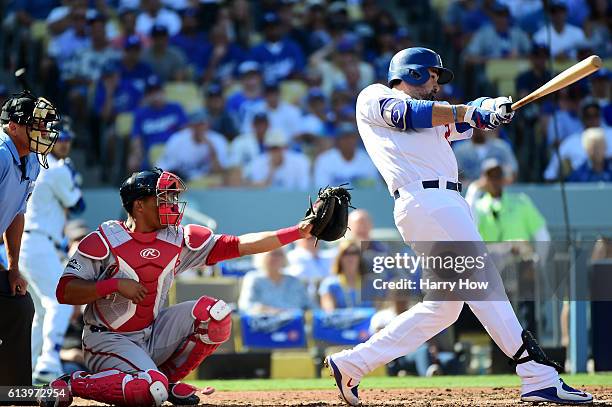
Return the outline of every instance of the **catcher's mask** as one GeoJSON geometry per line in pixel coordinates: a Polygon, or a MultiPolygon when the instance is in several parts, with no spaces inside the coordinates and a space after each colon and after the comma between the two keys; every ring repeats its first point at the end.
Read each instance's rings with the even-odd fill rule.
{"type": "Polygon", "coordinates": [[[59,114],[53,104],[46,99],[41,97],[37,98],[28,91],[24,91],[14,95],[3,104],[0,116],[0,122],[4,125],[11,121],[26,126],[26,131],[28,138],[30,151],[36,153],[39,162],[44,168],[48,168],[47,154],[51,151],[59,133],[59,114]]]}
{"type": "Polygon", "coordinates": [[[172,173],[156,168],[155,169],[144,171],[132,174],[122,185],[120,189],[120,193],[124,208],[129,212],[131,212],[134,201],[149,196],[156,196],[160,222],[163,226],[173,227],[177,231],[183,216],[187,202],[179,200],[180,194],[187,189],[181,178],[172,173]]]}

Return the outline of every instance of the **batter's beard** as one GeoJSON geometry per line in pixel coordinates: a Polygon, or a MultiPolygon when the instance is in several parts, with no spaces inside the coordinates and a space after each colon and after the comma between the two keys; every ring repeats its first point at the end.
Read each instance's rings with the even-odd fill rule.
{"type": "Polygon", "coordinates": [[[437,100],[437,93],[433,91],[425,95],[424,96],[422,99],[422,100],[435,101],[437,100]]]}
{"type": "Polygon", "coordinates": [[[437,93],[433,91],[430,91],[432,92],[419,94],[417,99],[419,100],[436,101],[437,99],[437,93]]]}

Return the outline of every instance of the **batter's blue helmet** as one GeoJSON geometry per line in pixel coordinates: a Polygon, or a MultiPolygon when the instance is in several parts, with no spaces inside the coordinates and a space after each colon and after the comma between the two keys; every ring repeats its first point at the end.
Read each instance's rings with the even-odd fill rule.
{"type": "Polygon", "coordinates": [[[430,49],[422,47],[413,47],[402,50],[395,54],[391,60],[388,73],[388,83],[390,87],[393,80],[402,80],[412,85],[421,85],[427,82],[430,76],[428,72],[428,68],[435,68],[439,73],[438,84],[445,84],[449,82],[453,79],[454,75],[452,71],[443,67],[441,58],[437,53],[430,49]]]}

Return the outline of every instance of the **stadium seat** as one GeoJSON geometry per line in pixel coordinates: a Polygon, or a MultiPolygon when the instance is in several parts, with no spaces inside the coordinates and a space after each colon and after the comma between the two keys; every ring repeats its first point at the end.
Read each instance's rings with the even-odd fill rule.
{"type": "Polygon", "coordinates": [[[127,112],[118,114],[115,120],[115,127],[117,136],[121,138],[126,138],[130,136],[132,132],[134,117],[133,113],[127,112]]]}
{"type": "Polygon", "coordinates": [[[298,351],[294,352],[280,351],[274,351],[271,356],[271,379],[285,379],[289,378],[306,379],[315,378],[315,368],[311,354],[307,351],[298,351]]]}
{"type": "Polygon", "coordinates": [[[285,101],[299,106],[306,95],[308,88],[302,81],[291,80],[281,82],[280,91],[281,99],[285,101]]]}
{"type": "Polygon", "coordinates": [[[203,98],[200,89],[195,83],[187,82],[170,82],[163,87],[168,101],[172,101],[180,104],[186,112],[190,112],[203,106],[203,98]]]}
{"type": "Polygon", "coordinates": [[[219,174],[205,176],[190,180],[187,185],[189,189],[205,189],[213,187],[219,187],[223,185],[223,176],[219,174]]]}
{"type": "Polygon", "coordinates": [[[45,48],[48,41],[49,37],[47,27],[47,22],[44,20],[35,20],[32,24],[30,30],[31,38],[35,41],[42,41],[45,48]]]}
{"type": "Polygon", "coordinates": [[[487,62],[485,70],[487,79],[494,85],[497,86],[498,93],[501,95],[515,95],[515,79],[518,74],[529,68],[529,61],[526,59],[494,59],[487,62]]]}

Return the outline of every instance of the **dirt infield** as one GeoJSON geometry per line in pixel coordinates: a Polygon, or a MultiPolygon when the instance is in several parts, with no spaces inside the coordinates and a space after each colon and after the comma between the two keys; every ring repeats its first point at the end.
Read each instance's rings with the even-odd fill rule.
{"type": "MultiPolygon", "coordinates": [[[[467,407],[492,406],[507,406],[520,405],[527,406],[531,404],[519,402],[519,390],[515,388],[499,388],[425,389],[366,389],[361,392],[361,398],[364,406],[399,406],[422,407],[463,406],[467,407]]],[[[225,407],[240,406],[299,406],[304,407],[327,406],[339,406],[344,405],[337,397],[335,390],[324,391],[320,390],[310,391],[267,391],[217,392],[209,396],[201,396],[202,402],[201,407],[221,406],[225,407]]],[[[595,395],[595,406],[612,406],[612,386],[588,386],[584,388],[595,395]]],[[[77,399],[73,405],[80,406],[95,406],[95,403],[77,399]]]]}

